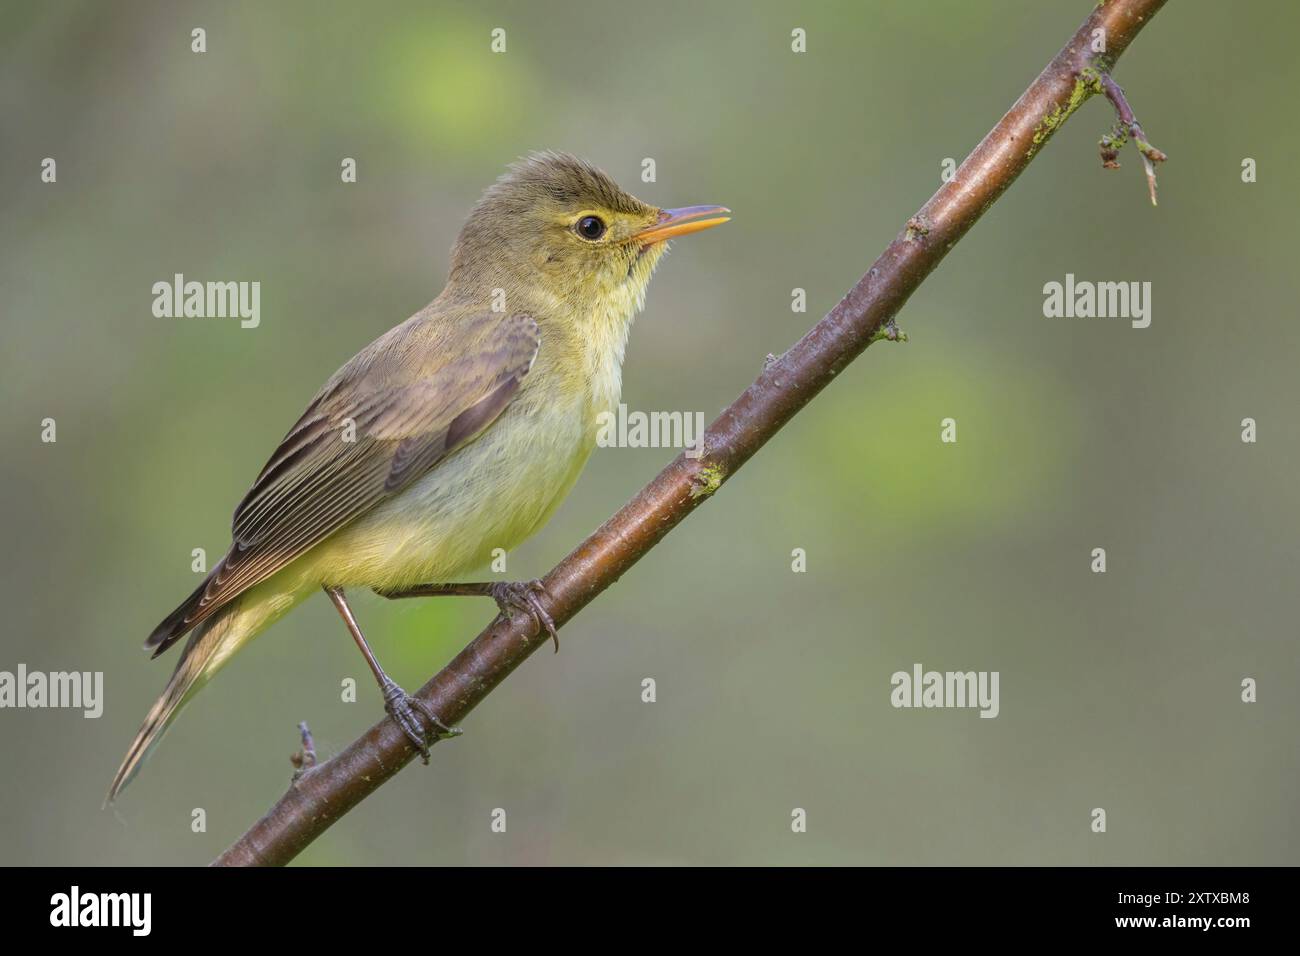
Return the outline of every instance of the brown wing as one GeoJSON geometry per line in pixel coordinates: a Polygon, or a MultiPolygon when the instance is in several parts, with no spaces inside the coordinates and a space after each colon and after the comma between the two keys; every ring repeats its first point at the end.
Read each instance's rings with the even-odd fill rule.
{"type": "Polygon", "coordinates": [[[486,428],[512,400],[536,356],[540,341],[536,324],[530,316],[487,313],[439,325],[433,334],[418,324],[398,327],[352,360],[328,383],[279,446],[233,514],[233,546],[190,598],[157,627],[146,643],[157,655],[232,598],[265,580],[371,508],[400,491],[486,428]],[[437,354],[424,354],[432,344],[437,354]]]}

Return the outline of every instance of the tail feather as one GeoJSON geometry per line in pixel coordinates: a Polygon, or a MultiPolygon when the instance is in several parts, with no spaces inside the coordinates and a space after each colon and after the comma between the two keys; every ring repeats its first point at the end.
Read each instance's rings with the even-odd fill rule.
{"type": "Polygon", "coordinates": [[[200,606],[208,588],[209,582],[218,569],[214,568],[194,592],[190,595],[157,626],[145,641],[144,648],[153,651],[152,658],[156,658],[167,650],[193,627],[191,619],[200,606]]]}
{"type": "Polygon", "coordinates": [[[203,587],[155,630],[155,635],[163,634],[173,618],[183,624],[161,643],[160,651],[188,631],[190,635],[174,671],[163,692],[147,714],[111,784],[105,803],[112,803],[137,772],[182,708],[238,649],[319,587],[319,579],[307,572],[293,576],[281,571],[276,577],[241,594],[216,608],[204,612],[205,616],[192,626],[182,622],[187,609],[203,587]]]}
{"type": "Polygon", "coordinates": [[[238,599],[194,629],[162,694],[153,705],[136,735],[111,784],[105,803],[112,803],[124,787],[130,782],[184,705],[238,645],[253,635],[247,626],[239,627],[238,599]]]}

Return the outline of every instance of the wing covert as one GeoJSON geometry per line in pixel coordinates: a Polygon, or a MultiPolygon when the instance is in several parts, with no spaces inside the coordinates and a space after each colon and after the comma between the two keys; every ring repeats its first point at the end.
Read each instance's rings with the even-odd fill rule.
{"type": "Polygon", "coordinates": [[[267,578],[373,507],[401,491],[491,424],[515,397],[537,354],[540,339],[536,322],[529,316],[486,313],[430,328],[419,325],[420,315],[386,334],[348,363],[330,380],[283,439],[234,513],[232,547],[196,592],[157,628],[146,644],[160,652],[229,600],[267,578]]]}

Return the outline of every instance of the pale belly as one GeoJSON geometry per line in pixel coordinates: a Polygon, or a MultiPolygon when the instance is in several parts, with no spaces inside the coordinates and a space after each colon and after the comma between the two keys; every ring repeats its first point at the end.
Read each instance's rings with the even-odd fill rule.
{"type": "Polygon", "coordinates": [[[489,563],[497,548],[509,552],[543,525],[571,489],[595,445],[595,431],[583,409],[535,411],[518,405],[512,406],[479,437],[441,463],[393,499],[388,500],[285,570],[302,585],[315,586],[322,584],[395,590],[417,584],[446,582],[489,563]]]}

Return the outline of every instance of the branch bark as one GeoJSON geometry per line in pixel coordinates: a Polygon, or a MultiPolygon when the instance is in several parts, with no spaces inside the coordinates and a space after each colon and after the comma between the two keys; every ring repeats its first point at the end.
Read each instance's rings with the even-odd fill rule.
{"type": "MultiPolygon", "coordinates": [[[[935,193],[845,297],[784,355],[768,363],[754,383],[713,422],[706,432],[703,456],[676,458],[628,503],[568,555],[543,579],[550,596],[547,608],[558,626],[565,623],[623,574],[701,504],[874,340],[896,338],[893,318],[928,275],[1026,167],[1071,114],[1098,89],[1091,73],[1105,74],[1166,0],[1102,0],[1075,34],[960,166],[954,178],[935,193]],[[1104,38],[1105,52],[1092,51],[1098,35],[1104,38]]],[[[405,766],[415,754],[401,729],[384,719],[330,761],[304,770],[274,807],[215,861],[213,865],[283,865],[291,860],[331,825],[405,766]]],[[[497,618],[416,694],[449,725],[460,722],[507,676],[549,638],[529,620],[507,621],[497,618]]]]}

